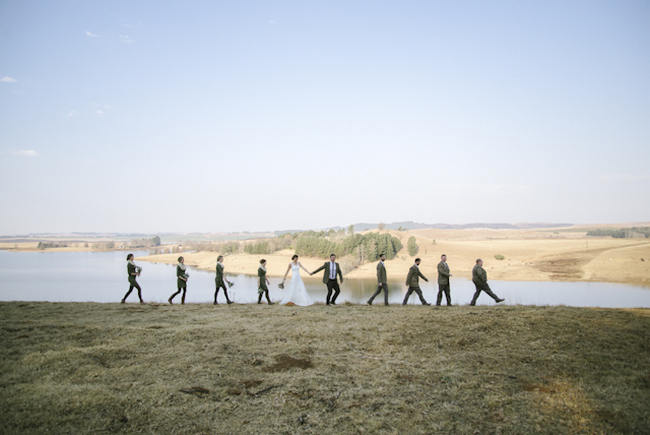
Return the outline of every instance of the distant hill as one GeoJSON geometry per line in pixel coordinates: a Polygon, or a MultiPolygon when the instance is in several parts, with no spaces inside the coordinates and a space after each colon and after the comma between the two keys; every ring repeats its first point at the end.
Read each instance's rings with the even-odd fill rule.
{"type": "MultiPolygon", "coordinates": [[[[573,225],[569,223],[517,223],[513,224],[509,223],[477,223],[455,224],[437,223],[431,224],[421,223],[410,221],[384,223],[386,229],[396,230],[401,228],[406,230],[419,229],[473,229],[477,228],[500,229],[518,229],[545,228],[568,227],[573,225]]],[[[359,223],[354,225],[355,231],[364,231],[377,228],[378,223],[359,223]]]]}

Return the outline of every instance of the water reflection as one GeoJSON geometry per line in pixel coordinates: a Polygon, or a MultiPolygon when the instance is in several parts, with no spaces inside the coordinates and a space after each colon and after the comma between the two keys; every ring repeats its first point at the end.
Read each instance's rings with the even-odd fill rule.
{"type": "MultiPolygon", "coordinates": [[[[3,278],[0,290],[0,300],[47,301],[75,301],[118,302],[129,287],[126,278],[125,252],[111,252],[91,253],[87,252],[69,253],[12,252],[0,251],[0,272],[3,278]]],[[[507,304],[618,307],[650,307],[650,290],[642,287],[620,284],[580,282],[524,282],[490,281],[492,288],[498,296],[505,297],[507,304]]],[[[142,287],[145,301],[154,302],[164,302],[176,289],[175,266],[161,264],[141,263],[144,269],[139,281],[142,287]]],[[[214,294],[214,274],[191,269],[186,302],[194,303],[210,303],[214,294]]],[[[337,302],[364,303],[376,289],[376,283],[373,279],[346,280],[341,287],[342,292],[337,302]]],[[[233,300],[238,303],[255,303],[257,299],[257,280],[255,276],[240,275],[229,278],[236,283],[230,291],[233,300]]],[[[475,290],[471,281],[463,279],[453,279],[451,283],[452,304],[468,304],[475,290]]],[[[325,284],[313,277],[304,277],[309,295],[318,303],[324,303],[326,294],[325,284]]],[[[389,303],[401,304],[405,290],[403,282],[389,282],[389,303]]],[[[437,284],[422,282],[422,291],[428,302],[435,303],[437,284]]],[[[283,291],[277,287],[281,278],[271,278],[270,292],[272,301],[277,302],[282,299],[283,291]]],[[[483,293],[478,300],[478,304],[493,305],[493,300],[483,293]]],[[[376,298],[375,304],[383,304],[383,294],[376,298]]],[[[420,303],[414,294],[410,301],[411,305],[420,303]]],[[[130,297],[129,302],[137,302],[135,291],[130,297]]],[[[218,302],[226,302],[221,292],[218,302]]]]}

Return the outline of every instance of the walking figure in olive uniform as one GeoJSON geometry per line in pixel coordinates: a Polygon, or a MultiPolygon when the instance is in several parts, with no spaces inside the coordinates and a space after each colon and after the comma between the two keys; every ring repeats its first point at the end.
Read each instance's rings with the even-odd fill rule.
{"type": "Polygon", "coordinates": [[[134,256],[131,252],[127,256],[127,272],[128,276],[129,288],[127,292],[122,299],[120,303],[125,303],[126,299],[130,294],[135,287],[137,290],[139,299],[141,304],[144,304],[142,297],[141,289],[139,285],[136,280],[136,277],[140,275],[142,268],[136,265],[133,260],[134,256]]]}
{"type": "Polygon", "coordinates": [[[323,278],[323,282],[327,287],[326,305],[336,305],[336,299],[340,292],[339,282],[337,280],[337,275],[340,279],[340,283],[343,284],[343,278],[341,269],[339,265],[336,261],[336,255],[332,253],[330,256],[330,261],[325,263],[320,267],[309,274],[313,275],[322,270],[324,270],[323,278]],[[333,290],[334,292],[332,297],[333,290]]]}
{"type": "Polygon", "coordinates": [[[214,305],[218,304],[217,300],[218,292],[222,287],[224,292],[228,305],[233,303],[229,298],[227,290],[226,281],[230,287],[234,284],[226,279],[225,280],[223,260],[223,256],[219,255],[217,259],[216,271],[216,275],[215,280],[216,288],[214,296],[214,305]]]}
{"type": "Polygon", "coordinates": [[[472,271],[472,280],[475,285],[476,290],[470,303],[473,307],[475,305],[481,291],[483,291],[493,298],[497,303],[503,302],[505,299],[499,297],[493,293],[489,286],[487,282],[487,274],[483,267],[483,262],[480,258],[476,260],[476,264],[472,271]]]}
{"type": "Polygon", "coordinates": [[[450,287],[450,276],[451,276],[449,268],[447,264],[447,257],[444,253],[441,257],[441,261],[439,262],[437,267],[438,271],[438,280],[439,292],[438,290],[436,305],[440,307],[443,293],[444,292],[446,298],[447,306],[451,306],[450,287]]]}
{"type": "Polygon", "coordinates": [[[172,302],[175,296],[179,294],[182,289],[181,304],[185,304],[185,299],[187,287],[187,280],[189,279],[189,275],[186,271],[186,267],[184,264],[184,259],[181,255],[178,259],[177,270],[176,268],[177,282],[177,292],[171,295],[168,300],[169,304],[173,304],[172,302]]]}
{"type": "Polygon", "coordinates": [[[419,267],[421,260],[420,258],[415,258],[415,263],[409,270],[406,280],[406,285],[408,289],[402,304],[406,305],[411,294],[414,292],[418,295],[422,305],[431,305],[424,298],[421,290],[419,286],[419,278],[421,278],[428,282],[428,279],[420,272],[419,267]]]}
{"type": "Polygon", "coordinates": [[[384,301],[385,305],[389,305],[388,300],[388,294],[387,275],[385,266],[384,262],[386,258],[385,254],[382,253],[380,256],[380,260],[377,265],[377,276],[378,286],[376,291],[370,298],[367,302],[368,305],[372,305],[373,300],[374,301],[375,297],[379,295],[382,290],[384,291],[384,301]]]}
{"type": "Polygon", "coordinates": [[[265,258],[260,260],[260,265],[258,268],[258,276],[259,280],[258,291],[258,304],[261,304],[262,296],[265,295],[268,305],[272,305],[273,304],[270,299],[269,294],[268,284],[270,284],[269,280],[266,276],[266,262],[265,258]]]}

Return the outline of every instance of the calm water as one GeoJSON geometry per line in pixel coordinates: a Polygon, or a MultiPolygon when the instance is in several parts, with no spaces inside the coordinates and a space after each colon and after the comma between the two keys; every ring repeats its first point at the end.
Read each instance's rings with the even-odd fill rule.
{"type": "MultiPolygon", "coordinates": [[[[126,271],[125,252],[74,253],[9,252],[0,250],[0,301],[74,301],[119,302],[128,288],[126,271]]],[[[573,282],[524,282],[490,281],[491,286],[497,295],[505,297],[507,304],[587,306],[608,307],[650,307],[650,289],[624,284],[573,282]]],[[[146,302],[164,302],[176,289],[175,266],[138,262],[144,269],[139,281],[146,302]]],[[[211,302],[214,294],[214,273],[191,269],[186,302],[211,302]]],[[[346,280],[342,287],[342,292],[337,302],[364,303],[376,288],[375,280],[346,280]]],[[[257,277],[240,275],[228,278],[236,284],[231,290],[232,297],[236,303],[251,303],[257,301],[257,277]]],[[[453,279],[451,283],[452,304],[468,304],[475,290],[471,281],[463,279],[453,279]]],[[[314,301],[324,303],[326,292],[325,285],[316,278],[306,278],[305,282],[309,293],[314,301]]],[[[401,303],[405,290],[402,282],[389,283],[389,302],[393,304],[401,303]]],[[[434,304],[438,285],[422,282],[424,297],[434,304]]],[[[270,294],[274,302],[281,300],[283,293],[277,286],[281,278],[271,278],[270,294]]],[[[479,296],[478,304],[491,305],[495,303],[486,294],[479,296]]],[[[128,302],[138,302],[135,290],[130,296],[128,302]]],[[[418,296],[412,295],[409,303],[419,304],[418,296]]],[[[374,303],[383,303],[379,296],[374,303]]],[[[219,302],[225,302],[221,292],[219,302]]]]}

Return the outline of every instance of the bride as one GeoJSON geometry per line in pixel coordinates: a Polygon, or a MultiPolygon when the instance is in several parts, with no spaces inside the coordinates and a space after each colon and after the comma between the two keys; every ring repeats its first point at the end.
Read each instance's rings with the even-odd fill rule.
{"type": "Polygon", "coordinates": [[[281,302],[281,304],[293,303],[294,305],[304,306],[313,304],[307,292],[300,274],[300,267],[309,274],[311,273],[298,261],[298,255],[292,255],[292,262],[289,264],[282,281],[283,286],[290,269],[292,272],[291,280],[286,289],[286,293],[281,302]]]}

